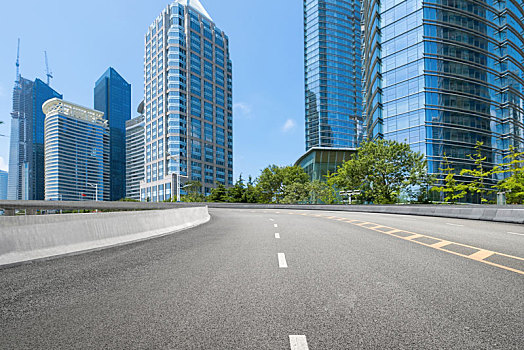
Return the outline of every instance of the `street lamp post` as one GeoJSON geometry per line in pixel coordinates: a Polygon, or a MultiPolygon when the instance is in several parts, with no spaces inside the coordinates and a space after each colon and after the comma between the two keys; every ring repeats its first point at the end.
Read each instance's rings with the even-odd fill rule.
{"type": "MultiPolygon", "coordinates": [[[[87,183],[87,185],[95,188],[95,201],[98,202],[98,183],[93,184],[89,183],[87,183]]],[[[97,213],[98,213],[98,208],[94,211],[97,213]]]]}
{"type": "Polygon", "coordinates": [[[98,183],[92,184],[91,183],[87,183],[87,185],[95,188],[95,201],[98,201],[98,183]]]}
{"type": "Polygon", "coordinates": [[[174,160],[179,160],[179,165],[177,171],[175,171],[175,173],[170,172],[172,185],[171,186],[171,192],[173,192],[174,183],[174,176],[172,175],[176,175],[176,201],[179,202],[181,201],[181,197],[180,192],[181,188],[180,183],[182,177],[186,177],[187,179],[187,176],[182,176],[181,174],[180,163],[180,159],[181,159],[180,155],[171,155],[167,154],[167,159],[174,160]]]}

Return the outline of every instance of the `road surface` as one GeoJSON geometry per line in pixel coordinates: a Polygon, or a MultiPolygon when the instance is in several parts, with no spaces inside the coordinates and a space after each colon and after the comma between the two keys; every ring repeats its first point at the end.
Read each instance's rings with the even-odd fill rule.
{"type": "Polygon", "coordinates": [[[376,214],[285,210],[235,210],[213,209],[211,222],[199,227],[148,241],[81,255],[56,259],[0,270],[0,349],[344,349],[524,349],[524,226],[498,223],[438,218],[376,214]]]}

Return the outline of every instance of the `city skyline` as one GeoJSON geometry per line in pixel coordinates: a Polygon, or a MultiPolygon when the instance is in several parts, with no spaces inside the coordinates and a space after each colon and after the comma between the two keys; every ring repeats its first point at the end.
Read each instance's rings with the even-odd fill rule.
{"type": "MultiPolygon", "coordinates": [[[[231,39],[231,53],[234,67],[235,92],[234,96],[235,134],[235,180],[242,173],[244,177],[258,175],[260,170],[271,163],[292,164],[303,149],[303,63],[301,3],[270,6],[259,3],[247,4],[240,1],[219,2],[208,0],[202,3],[231,39]],[[256,27],[264,23],[258,15],[272,15],[272,28],[262,34],[256,27]],[[285,91],[275,91],[271,89],[275,82],[286,87],[285,91]],[[292,50],[292,55],[281,55],[282,50],[292,50]],[[278,8],[282,10],[276,16],[273,11],[278,8]],[[271,77],[268,72],[277,73],[271,77]],[[266,139],[272,140],[268,145],[266,139]]],[[[9,48],[1,58],[0,81],[0,119],[6,123],[0,127],[0,134],[9,134],[10,126],[9,116],[15,75],[16,39],[21,36],[21,73],[28,78],[45,78],[43,49],[48,51],[50,65],[55,77],[50,86],[64,94],[66,99],[92,108],[92,83],[107,67],[112,66],[133,86],[131,107],[133,111],[142,99],[143,73],[143,31],[150,23],[150,18],[154,18],[171,1],[157,1],[146,4],[140,4],[121,13],[118,3],[110,5],[109,13],[116,17],[115,25],[109,26],[113,33],[98,44],[105,51],[86,60],[81,53],[75,55],[76,50],[59,50],[54,46],[52,37],[41,38],[50,32],[46,28],[36,31],[40,18],[34,18],[30,28],[16,29],[6,14],[21,11],[20,6],[10,3],[4,15],[6,20],[0,26],[8,34],[1,39],[3,46],[9,48]],[[109,40],[123,32],[127,33],[128,38],[122,38],[122,43],[109,40]],[[71,68],[73,62],[82,66],[81,70],[71,68]]],[[[90,48],[94,41],[103,39],[102,33],[109,30],[103,20],[105,14],[101,14],[95,25],[88,26],[90,30],[73,27],[62,40],[77,36],[90,48]]],[[[77,5],[52,3],[50,8],[65,14],[79,7],[88,15],[96,11],[96,3],[77,5]]],[[[6,165],[8,161],[9,140],[4,136],[0,141],[0,155],[6,165]]],[[[49,11],[35,2],[29,2],[36,9],[33,13],[49,11]]]]}

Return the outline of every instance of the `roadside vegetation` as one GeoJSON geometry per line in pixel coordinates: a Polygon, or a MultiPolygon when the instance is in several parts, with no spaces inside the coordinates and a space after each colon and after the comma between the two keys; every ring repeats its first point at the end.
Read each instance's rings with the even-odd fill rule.
{"type": "Polygon", "coordinates": [[[246,180],[241,175],[234,185],[228,188],[221,184],[214,188],[209,196],[205,197],[200,192],[202,184],[197,181],[190,181],[185,186],[186,195],[182,196],[183,202],[220,202],[243,203],[284,204],[342,204],[348,199],[339,193],[350,191],[357,193],[352,199],[354,204],[436,203],[458,203],[462,202],[485,203],[494,203],[497,192],[505,192],[507,204],[524,204],[524,153],[519,153],[512,147],[502,164],[490,168],[487,164],[487,157],[482,151],[483,143],[477,143],[474,154],[468,155],[473,167],[466,169],[456,170],[447,156],[441,164],[438,177],[427,172],[428,164],[423,154],[412,151],[409,145],[390,140],[379,140],[374,142],[364,142],[354,156],[338,168],[336,172],[326,175],[324,181],[311,181],[308,175],[301,167],[268,165],[255,180],[251,176],[246,180]],[[505,179],[498,182],[494,180],[497,176],[505,179]]]}

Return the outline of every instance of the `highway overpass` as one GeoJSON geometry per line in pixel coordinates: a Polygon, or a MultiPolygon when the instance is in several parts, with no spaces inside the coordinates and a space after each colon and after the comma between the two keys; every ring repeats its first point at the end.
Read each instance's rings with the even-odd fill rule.
{"type": "Polygon", "coordinates": [[[84,254],[25,264],[0,270],[0,349],[137,349],[502,349],[522,349],[524,338],[524,225],[517,224],[422,216],[319,210],[210,208],[211,220],[203,225],[162,237],[84,254]]]}

